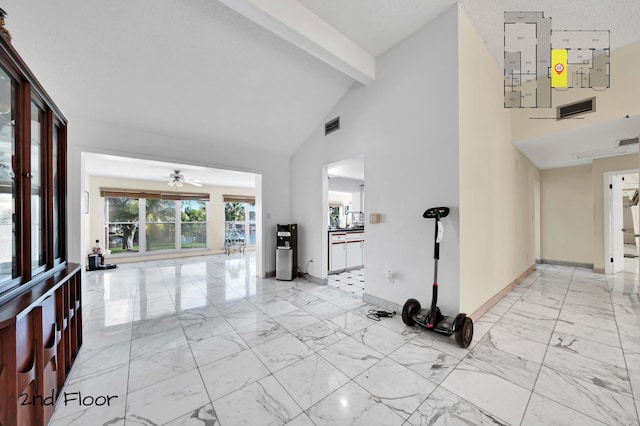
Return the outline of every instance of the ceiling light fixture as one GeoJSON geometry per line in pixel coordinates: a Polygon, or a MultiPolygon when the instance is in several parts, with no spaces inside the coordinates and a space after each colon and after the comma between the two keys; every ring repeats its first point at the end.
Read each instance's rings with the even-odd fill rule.
{"type": "Polygon", "coordinates": [[[202,185],[201,181],[187,179],[179,170],[174,170],[174,172],[170,174],[169,178],[168,185],[172,186],[175,188],[182,187],[186,183],[197,187],[201,187],[202,185]]]}

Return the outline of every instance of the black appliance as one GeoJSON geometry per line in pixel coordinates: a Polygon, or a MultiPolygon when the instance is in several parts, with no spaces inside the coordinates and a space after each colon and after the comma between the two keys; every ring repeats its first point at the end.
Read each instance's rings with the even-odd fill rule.
{"type": "Polygon", "coordinates": [[[297,274],[297,224],[277,224],[276,267],[276,280],[293,280],[297,274]]]}

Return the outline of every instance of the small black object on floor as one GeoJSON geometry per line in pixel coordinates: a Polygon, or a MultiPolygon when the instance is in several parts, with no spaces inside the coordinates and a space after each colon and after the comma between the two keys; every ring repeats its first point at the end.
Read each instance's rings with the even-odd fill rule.
{"type": "Polygon", "coordinates": [[[104,256],[99,254],[89,254],[88,257],[87,271],[103,270],[114,269],[118,266],[114,264],[104,264],[104,256]]]}
{"type": "Polygon", "coordinates": [[[371,319],[375,321],[380,321],[380,318],[387,317],[393,317],[396,313],[395,311],[391,312],[380,310],[379,310],[372,309],[368,311],[367,318],[371,319]]]}

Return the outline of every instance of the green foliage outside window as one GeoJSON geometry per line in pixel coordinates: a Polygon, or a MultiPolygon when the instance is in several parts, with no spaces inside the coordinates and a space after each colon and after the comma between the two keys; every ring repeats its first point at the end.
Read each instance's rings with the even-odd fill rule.
{"type": "Polygon", "coordinates": [[[245,213],[244,204],[239,202],[226,202],[225,205],[225,221],[245,221],[245,213]]]}

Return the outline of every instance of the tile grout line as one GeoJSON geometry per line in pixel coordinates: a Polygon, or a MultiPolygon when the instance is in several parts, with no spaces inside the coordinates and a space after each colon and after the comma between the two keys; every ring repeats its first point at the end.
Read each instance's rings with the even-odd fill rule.
{"type": "MultiPolygon", "coordinates": [[[[311,348],[313,353],[277,371],[280,371],[303,360],[315,355],[349,379],[348,381],[323,397],[312,405],[306,410],[302,408],[289,392],[287,388],[278,380],[274,373],[270,374],[276,381],[287,393],[302,411],[301,415],[304,414],[313,422],[310,417],[308,411],[313,407],[319,404],[326,399],[342,388],[346,386],[350,383],[352,383],[359,387],[365,392],[375,398],[375,396],[365,389],[353,379],[328,359],[323,356],[319,352],[337,344],[349,338],[353,338],[353,334],[357,333],[362,330],[359,330],[351,334],[344,333],[348,336],[320,349],[311,348]]],[[[359,373],[356,377],[358,376],[379,363],[383,360],[388,357],[381,353],[382,358],[371,366],[359,373]]],[[[319,298],[319,299],[338,307],[343,308],[340,306],[335,304],[330,301],[319,298]]],[[[310,346],[303,342],[291,332],[287,330],[292,335],[308,347],[310,346]]],[[[362,299],[359,297],[355,297],[351,294],[343,291],[343,293],[349,295],[355,299],[362,299]]],[[[351,312],[355,315],[361,316],[353,312],[353,309],[346,309],[345,312],[351,312]]],[[[389,408],[393,412],[401,418],[403,416],[398,415],[393,409],[389,408]]],[[[367,345],[364,345],[368,348],[375,351],[376,350],[367,345]]],[[[320,319],[320,321],[329,321],[329,319],[324,320],[320,319]]],[[[262,363],[262,360],[256,355],[256,356],[262,363]]],[[[419,405],[420,405],[425,401],[421,401],[419,405]]],[[[310,294],[306,290],[305,293],[310,294]]],[[[403,419],[405,422],[408,421],[403,419]]],[[[269,370],[267,366],[267,370],[269,370]]]]}
{"type": "MultiPolygon", "coordinates": [[[[634,407],[636,411],[636,418],[640,424],[640,406],[635,396],[629,368],[625,351],[622,341],[620,330],[617,319],[615,311],[615,307],[611,293],[612,290],[609,286],[609,279],[606,280],[607,291],[612,307],[613,319],[616,325],[616,329],[624,361],[630,388],[631,392],[631,398],[634,404],[634,407]]],[[[640,392],[640,389],[636,389],[635,392],[640,392]]]]}
{"type": "MultiPolygon", "coordinates": [[[[177,317],[186,340],[192,357],[193,357],[195,365],[199,375],[210,404],[217,421],[220,426],[221,426],[221,420],[219,419],[214,406],[213,401],[210,395],[209,391],[207,387],[201,371],[201,367],[198,363],[193,352],[190,341],[185,331],[185,327],[183,323],[176,314],[177,317]]],[[[235,327],[229,323],[226,317],[220,312],[212,301],[211,302],[213,307],[215,307],[219,314],[232,329],[242,340],[248,349],[252,349],[247,343],[244,339],[237,331],[235,327]]],[[[194,410],[191,410],[179,415],[173,419],[169,420],[169,422],[173,421],[194,410]]],[[[218,360],[212,361],[210,364],[229,357],[236,354],[232,354],[221,358],[218,360]]],[[[256,357],[265,367],[269,371],[270,371],[258,356],[254,354],[256,357]]],[[[219,399],[228,395],[236,391],[232,391],[220,397],[219,399]]],[[[204,297],[208,300],[206,293],[202,290],[204,297]]],[[[251,383],[257,383],[257,381],[263,379],[261,378],[251,383]]],[[[245,300],[246,300],[246,297],[240,296],[245,300]]],[[[212,337],[217,337],[216,335],[212,337]]],[[[169,423],[166,422],[162,424],[169,423]]],[[[237,352],[239,353],[243,351],[237,352]]],[[[207,365],[209,364],[204,364],[207,365]]],[[[264,376],[267,377],[269,376],[264,376]]],[[[197,407],[200,408],[202,407],[197,407]]]]}
{"type": "MultiPolygon", "coordinates": [[[[393,361],[390,357],[393,353],[397,352],[400,348],[397,348],[386,355],[381,353],[382,358],[374,364],[351,378],[347,375],[348,381],[343,384],[343,385],[332,391],[311,406],[306,410],[302,409],[302,406],[294,399],[290,393],[290,388],[285,387],[276,377],[275,374],[288,366],[283,367],[279,369],[274,373],[268,368],[262,359],[258,356],[254,350],[254,347],[247,344],[246,337],[239,336],[241,341],[247,346],[245,347],[253,352],[251,352],[265,369],[268,374],[263,377],[266,378],[271,376],[276,383],[278,384],[301,411],[298,415],[293,416],[287,421],[292,421],[299,417],[303,417],[298,421],[303,420],[308,421],[308,418],[304,419],[304,416],[309,417],[308,413],[311,409],[336,393],[340,389],[348,385],[352,382],[355,383],[358,388],[362,388],[365,393],[370,396],[373,395],[375,399],[380,399],[362,387],[362,386],[354,380],[369,369],[373,368],[378,364],[388,358],[393,361]]],[[[522,299],[529,290],[533,291],[535,290],[530,288],[544,275],[538,275],[532,282],[525,284],[523,292],[516,298],[515,302],[511,302],[509,307],[507,308],[501,316],[495,315],[499,319],[493,323],[485,323],[489,326],[485,335],[479,340],[475,344],[453,367],[449,373],[437,384],[422,375],[403,365],[407,369],[429,381],[435,384],[434,388],[423,400],[422,398],[416,408],[410,413],[403,411],[400,409],[397,411],[389,406],[380,401],[377,401],[391,410],[400,418],[404,418],[404,414],[407,414],[405,422],[408,426],[410,424],[408,420],[411,416],[419,412],[420,407],[427,401],[430,399],[432,394],[441,387],[441,385],[446,379],[466,358],[477,346],[481,344],[498,322],[502,321],[504,319],[504,315],[509,312],[518,301],[522,299]],[[402,411],[403,415],[397,413],[402,411]]],[[[559,318],[562,314],[567,306],[568,301],[566,300],[571,293],[569,293],[572,288],[577,288],[573,285],[579,285],[581,282],[581,276],[577,268],[574,268],[570,274],[566,274],[569,278],[569,283],[565,291],[559,311],[558,316],[555,321],[553,329],[547,343],[544,356],[542,359],[539,370],[533,385],[533,389],[538,381],[541,370],[547,355],[551,347],[550,343],[553,341],[553,336],[556,330],[560,320],[559,318]]],[[[290,289],[294,289],[317,298],[322,301],[341,308],[346,312],[350,312],[354,315],[364,319],[364,311],[361,307],[345,309],[341,306],[334,303],[336,301],[342,302],[341,298],[330,299],[330,300],[316,297],[315,293],[309,292],[314,288],[305,286],[297,288],[295,285],[291,287],[283,288],[283,290],[290,289]]],[[[125,418],[122,420],[127,424],[131,424],[132,418],[128,423],[126,418],[127,412],[128,395],[130,390],[129,385],[129,380],[131,376],[131,373],[135,371],[130,364],[133,344],[133,330],[134,324],[132,320],[131,328],[132,335],[129,341],[130,345],[129,350],[129,364],[127,374],[127,384],[124,411],[125,409],[125,418]]],[[[297,360],[290,364],[291,365],[300,362],[304,359],[315,355],[331,366],[342,372],[341,369],[337,368],[333,363],[317,352],[325,349],[325,347],[311,347],[312,352],[307,355],[307,357],[297,360]]],[[[213,408],[213,403],[209,390],[204,382],[201,366],[196,362],[194,367],[198,369],[198,373],[204,386],[206,394],[211,405],[213,408]]],[[[477,409],[479,412],[492,417],[493,415],[469,401],[454,393],[452,393],[462,401],[466,402],[477,409]]],[[[273,317],[262,310],[261,307],[249,301],[249,296],[242,296],[246,293],[239,293],[243,300],[256,307],[261,312],[265,314],[269,318],[273,319],[273,317]]],[[[530,407],[534,391],[532,388],[520,424],[523,424],[527,411],[530,407]]],[[[185,322],[179,321],[182,332],[186,338],[186,329],[189,323],[185,322]]],[[[420,334],[415,334],[412,336],[402,336],[408,339],[404,343],[405,345],[410,342],[415,340],[420,334]]],[[[298,340],[301,341],[294,333],[283,327],[286,331],[285,335],[294,337],[298,340]]],[[[348,292],[340,291],[342,293],[355,299],[359,299],[361,297],[348,292]]],[[[191,342],[187,338],[187,342],[192,357],[195,360],[194,354],[191,345],[195,342],[191,342]]],[[[357,332],[346,335],[353,338],[357,341],[365,343],[353,336],[360,334],[358,330],[357,332]]],[[[618,338],[621,347],[621,335],[617,320],[616,325],[618,333],[618,338]]],[[[428,343],[435,343],[433,342],[425,341],[426,345],[442,353],[442,351],[428,343]]],[[[556,402],[557,404],[561,406],[579,413],[579,411],[560,403],[556,402]]],[[[220,318],[224,318],[227,324],[231,324],[226,316],[218,312],[220,318]]],[[[329,322],[327,318],[319,318],[309,312],[308,313],[321,321],[325,321],[329,322]]],[[[277,295],[274,301],[285,300],[282,295],[277,295]]],[[[628,363],[623,351],[625,366],[627,366],[627,375],[629,372],[628,363]]],[[[386,329],[402,335],[403,333],[385,326],[386,329]]],[[[218,398],[222,398],[232,393],[245,388],[246,384],[245,386],[235,391],[228,392],[227,394],[218,398]]],[[[168,274],[163,274],[163,278],[170,280],[171,278],[168,274]]],[[[206,296],[206,289],[200,287],[200,291],[206,296]]],[[[613,295],[610,291],[609,298],[613,305],[613,295]]],[[[140,293],[136,292],[134,300],[140,298],[140,293]]],[[[234,356],[234,354],[231,354],[219,359],[221,360],[227,358],[234,356]]],[[[634,398],[634,403],[636,407],[636,415],[638,415],[637,411],[638,403],[634,398]]],[[[377,325],[377,323],[372,323],[367,326],[367,328],[377,325]]],[[[369,348],[377,352],[375,348],[369,345],[365,345],[369,348]]],[[[261,377],[260,379],[252,381],[251,383],[256,383],[264,378],[261,377]]],[[[232,330],[237,333],[237,329],[231,325],[232,330]]],[[[175,297],[170,293],[169,294],[175,303],[175,297]]],[[[594,418],[583,413],[580,414],[590,418],[594,418]]],[[[339,342],[333,342],[328,347],[336,344],[339,342]]],[[[304,310],[296,304],[295,304],[296,308],[304,310]]],[[[174,419],[176,420],[185,414],[182,414],[174,419]]],[[[95,310],[97,305],[95,303],[92,306],[95,310]]],[[[208,363],[202,366],[204,368],[211,363],[208,363]]],[[[189,410],[186,414],[193,412],[193,410],[189,410]]],[[[345,299],[345,306],[349,304],[345,299]]],[[[536,393],[537,397],[542,394],[536,393]]],[[[301,282],[306,282],[301,280],[295,280],[301,282]]],[[[235,290],[235,286],[230,288],[235,290]]],[[[91,313],[96,313],[94,309],[91,313]]],[[[302,341],[308,347],[310,346],[302,341]]],[[[162,423],[163,425],[165,423],[164,419],[162,423]]],[[[551,282],[552,285],[557,283],[551,282]]],[[[214,303],[212,306],[217,307],[214,303]]],[[[218,422],[221,422],[218,417],[218,422]]],[[[211,362],[218,362],[218,360],[211,362]]],[[[443,390],[447,388],[442,387],[443,390]]],[[[362,306],[367,306],[363,304],[362,306]]]]}
{"type": "MultiPolygon", "coordinates": [[[[476,347],[484,340],[494,326],[503,318],[506,313],[510,311],[513,306],[518,301],[515,301],[503,314],[499,315],[498,320],[491,325],[485,334],[463,357],[459,359],[457,363],[436,385],[432,392],[430,392],[426,399],[421,402],[415,410],[411,413],[410,417],[418,411],[420,407],[434,392],[440,388],[452,394],[476,408],[481,412],[486,415],[493,418],[494,417],[502,420],[501,417],[489,412],[490,411],[481,408],[454,392],[441,385],[446,381],[446,380],[463,362],[466,358],[473,350],[476,347]]],[[[447,355],[457,358],[457,357],[444,352],[439,349],[427,344],[431,348],[447,355]]],[[[416,335],[408,341],[415,340],[419,335],[417,332],[416,335]]],[[[391,353],[394,353],[401,348],[399,348],[391,353]]],[[[529,286],[538,279],[536,278],[529,286]]],[[[520,299],[521,295],[517,297],[520,299]]],[[[425,376],[419,375],[423,377],[425,376]]]]}
{"type": "MultiPolygon", "coordinates": [[[[270,374],[264,377],[272,377],[275,382],[280,386],[301,411],[302,412],[287,421],[287,423],[293,420],[298,417],[302,414],[306,414],[305,410],[304,410],[296,400],[290,393],[288,389],[278,380],[274,373],[269,368],[255,351],[253,346],[251,346],[246,342],[242,336],[239,337],[245,342],[256,358],[265,368],[270,374]]],[[[290,334],[294,337],[299,340],[295,335],[287,329],[270,315],[265,313],[268,317],[272,319],[290,334]]],[[[284,370],[283,369],[302,361],[308,357],[304,357],[289,365],[282,368],[278,371],[284,370]]],[[[252,383],[256,383],[264,378],[260,378],[252,383]]],[[[275,296],[281,300],[285,300],[278,295],[275,296]]],[[[296,277],[294,282],[298,282],[299,278],[296,277]]],[[[276,340],[285,336],[281,336],[272,340],[276,340]]],[[[236,391],[234,391],[227,394],[228,395],[236,391]]],[[[304,342],[300,342],[307,346],[304,342]]],[[[261,312],[263,311],[259,308],[258,308],[261,312]]],[[[269,342],[264,342],[263,344],[269,342]]],[[[312,353],[315,354],[315,351],[312,353]]],[[[311,354],[307,356],[311,356],[311,354]]]]}
{"type": "Polygon", "coordinates": [[[540,363],[540,366],[534,382],[530,393],[529,398],[525,407],[522,418],[520,421],[520,426],[523,423],[533,395],[535,392],[535,388],[538,382],[540,373],[544,364],[549,348],[554,333],[565,302],[570,289],[572,280],[575,273],[575,266],[572,270],[571,277],[563,298],[562,304],[558,312],[558,316],[556,319],[553,329],[550,334],[545,353],[540,363]]]}
{"type": "MultiPolygon", "coordinates": [[[[536,385],[541,371],[544,364],[544,359],[545,359],[549,349],[549,346],[559,320],[560,315],[568,294],[573,283],[573,278],[576,271],[575,266],[570,278],[562,305],[560,309],[558,318],[551,333],[547,346],[547,350],[545,352],[545,356],[541,362],[539,371],[535,381],[534,386],[531,392],[529,400],[525,409],[525,414],[534,393],[537,395],[547,399],[550,399],[543,395],[539,394],[534,391],[536,385]]],[[[580,414],[584,416],[602,423],[599,419],[597,419],[590,415],[579,411],[572,407],[566,405],[557,401],[553,401],[555,403],[580,414]]],[[[524,415],[520,425],[524,420],[524,415]]]]}
{"type": "MultiPolygon", "coordinates": [[[[129,389],[129,383],[131,371],[131,360],[133,344],[134,336],[133,337],[134,329],[134,324],[135,324],[133,315],[135,315],[135,312],[133,312],[131,322],[131,338],[129,342],[129,357],[127,369],[127,376],[125,396],[124,411],[123,420],[124,426],[126,426],[127,420],[128,403],[129,389]]],[[[131,310],[134,311],[136,303],[135,303],[139,296],[139,290],[140,289],[136,288],[136,292],[133,299],[133,305],[131,310]]],[[[141,272],[136,266],[136,278],[139,282],[139,276],[141,272]]]]}
{"type": "MultiPolygon", "coordinates": [[[[185,330],[185,326],[178,316],[176,315],[183,333],[187,342],[187,346],[189,347],[189,352],[190,352],[196,366],[196,369],[200,378],[205,391],[214,414],[219,424],[220,424],[220,420],[218,417],[213,404],[210,394],[200,370],[200,366],[197,361],[194,354],[192,349],[191,344],[185,330]]],[[[179,415],[165,423],[175,420],[192,411],[191,410],[187,412],[179,415]]],[[[206,295],[203,291],[203,295],[204,293],[206,299],[206,295]]],[[[226,320],[227,319],[222,316],[226,320]]]]}
{"type": "MultiPolygon", "coordinates": [[[[209,405],[210,403],[215,414],[215,410],[213,407],[213,402],[212,402],[207,388],[205,384],[204,380],[200,371],[200,367],[197,362],[193,353],[190,342],[188,338],[184,329],[185,327],[183,323],[178,316],[176,311],[175,315],[180,325],[180,329],[181,329],[184,335],[187,342],[187,346],[189,347],[189,350],[194,361],[196,367],[194,370],[197,370],[208,398],[209,398],[209,405]]],[[[138,389],[134,392],[156,385],[158,383],[175,378],[178,375],[170,377],[155,383],[150,384],[142,388],[138,389]]],[[[170,419],[168,422],[178,419],[182,416],[188,414],[194,410],[191,410],[180,414],[173,419],[170,419]]],[[[168,293],[172,300],[172,304],[176,310],[176,301],[172,295],[168,293]]],[[[166,287],[165,281],[165,277],[161,274],[162,284],[166,287]]],[[[127,393],[126,395],[128,399],[128,378],[127,381],[127,393]]],[[[206,293],[201,291],[206,299],[207,298],[206,293]]],[[[163,353],[169,351],[173,349],[170,349],[166,351],[158,352],[159,353],[163,353]]],[[[125,426],[126,426],[126,414],[125,416],[125,426]]],[[[222,314],[220,316],[226,320],[222,314]]],[[[133,327],[134,321],[132,321],[132,329],[133,327]]],[[[130,357],[129,365],[130,367],[131,359],[130,357]]],[[[132,335],[132,343],[134,339],[132,335]]],[[[153,353],[148,356],[154,355],[153,353]]],[[[189,278],[190,282],[192,280],[189,278]]],[[[163,424],[167,423],[165,421],[163,424]]],[[[216,416],[217,419],[217,413],[216,416]]],[[[178,348],[173,348],[176,349],[178,348]]],[[[197,407],[200,408],[202,407],[197,407]]],[[[218,421],[219,423],[219,418],[218,421]]]]}

